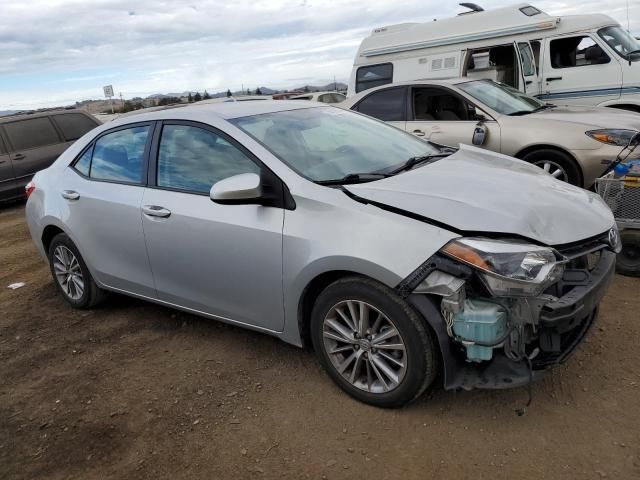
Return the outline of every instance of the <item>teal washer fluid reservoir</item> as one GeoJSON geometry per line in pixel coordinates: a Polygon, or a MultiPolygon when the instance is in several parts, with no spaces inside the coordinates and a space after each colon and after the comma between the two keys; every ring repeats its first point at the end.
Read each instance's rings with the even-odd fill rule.
{"type": "MultiPolygon", "coordinates": [[[[465,300],[463,310],[455,314],[453,318],[453,331],[461,340],[491,343],[501,338],[507,332],[507,320],[508,316],[505,308],[498,304],[490,301],[475,298],[465,300]]],[[[477,362],[491,360],[493,353],[493,347],[469,344],[465,344],[467,360],[477,362]]]]}

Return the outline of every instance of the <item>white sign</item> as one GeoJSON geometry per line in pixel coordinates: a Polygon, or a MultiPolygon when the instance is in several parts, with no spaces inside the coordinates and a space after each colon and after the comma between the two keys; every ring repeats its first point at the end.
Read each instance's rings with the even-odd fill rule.
{"type": "Polygon", "coordinates": [[[109,98],[114,96],[114,93],[112,85],[106,85],[108,86],[104,86],[103,89],[105,97],[109,98]]]}

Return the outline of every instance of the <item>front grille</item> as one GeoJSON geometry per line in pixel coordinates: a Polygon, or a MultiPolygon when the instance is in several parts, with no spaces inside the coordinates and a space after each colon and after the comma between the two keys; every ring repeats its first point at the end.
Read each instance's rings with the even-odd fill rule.
{"type": "Polygon", "coordinates": [[[553,334],[560,335],[560,347],[558,351],[542,351],[533,359],[532,364],[533,368],[537,370],[544,369],[563,362],[568,358],[582,341],[589,331],[593,324],[597,316],[597,310],[594,310],[588,315],[576,326],[572,329],[562,334],[558,334],[555,329],[551,329],[553,334]]]}

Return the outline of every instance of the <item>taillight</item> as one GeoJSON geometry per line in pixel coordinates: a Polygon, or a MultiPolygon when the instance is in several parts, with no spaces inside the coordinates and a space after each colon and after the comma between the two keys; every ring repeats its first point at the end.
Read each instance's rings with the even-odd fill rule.
{"type": "Polygon", "coordinates": [[[35,191],[36,187],[35,183],[32,181],[31,181],[25,186],[26,197],[29,198],[31,194],[35,191]]]}

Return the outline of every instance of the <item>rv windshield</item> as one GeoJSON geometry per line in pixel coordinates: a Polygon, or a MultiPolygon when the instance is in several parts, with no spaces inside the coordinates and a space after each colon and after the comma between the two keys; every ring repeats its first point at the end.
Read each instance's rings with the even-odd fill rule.
{"type": "Polygon", "coordinates": [[[617,54],[626,59],[630,57],[635,60],[640,60],[640,41],[636,40],[627,32],[619,26],[613,26],[600,29],[598,33],[600,36],[617,54]]]}
{"type": "Polygon", "coordinates": [[[489,80],[477,80],[457,84],[456,86],[469,95],[483,104],[499,113],[506,115],[522,115],[541,110],[547,107],[546,104],[517,90],[494,82],[489,80]]]}

